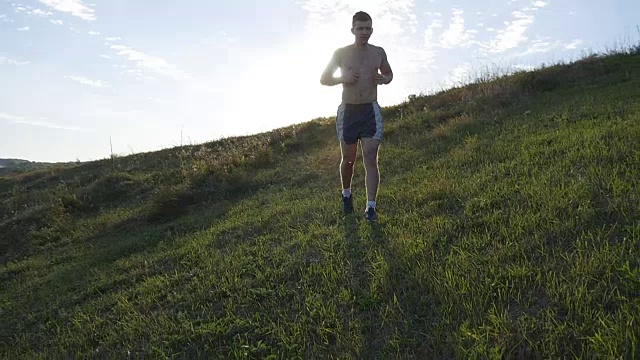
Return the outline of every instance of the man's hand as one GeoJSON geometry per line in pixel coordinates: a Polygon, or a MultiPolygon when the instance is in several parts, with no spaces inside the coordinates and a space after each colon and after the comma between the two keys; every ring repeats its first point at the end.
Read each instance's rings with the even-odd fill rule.
{"type": "Polygon", "coordinates": [[[349,85],[354,84],[358,81],[360,74],[351,69],[348,69],[343,72],[345,73],[340,76],[342,83],[349,85]]]}
{"type": "Polygon", "coordinates": [[[389,78],[386,76],[378,73],[374,76],[374,80],[376,84],[381,85],[388,84],[389,82],[389,78]]]}

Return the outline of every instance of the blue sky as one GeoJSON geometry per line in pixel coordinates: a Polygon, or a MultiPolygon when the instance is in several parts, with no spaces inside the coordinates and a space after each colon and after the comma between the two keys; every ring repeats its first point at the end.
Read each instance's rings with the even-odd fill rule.
{"type": "Polygon", "coordinates": [[[351,43],[350,20],[355,11],[364,10],[372,14],[374,32],[370,43],[384,47],[395,74],[394,82],[379,89],[379,101],[382,107],[402,102],[411,94],[428,93],[469,81],[491,68],[506,71],[536,67],[543,63],[575,60],[587,53],[638,42],[639,1],[518,0],[456,1],[434,0],[237,0],[233,1],[155,0],[0,0],[0,158],[20,158],[36,161],[86,161],[110,156],[110,137],[114,153],[121,155],[156,150],[182,144],[196,144],[228,136],[252,134],[324,116],[333,116],[340,101],[340,87],[322,87],[318,80],[334,49],[351,43]]]}

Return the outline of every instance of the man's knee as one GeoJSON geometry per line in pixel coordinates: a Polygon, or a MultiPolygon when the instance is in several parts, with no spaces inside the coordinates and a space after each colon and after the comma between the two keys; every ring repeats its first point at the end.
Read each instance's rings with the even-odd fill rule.
{"type": "Polygon", "coordinates": [[[371,152],[365,152],[363,158],[364,165],[369,168],[377,168],[378,161],[377,156],[377,152],[373,151],[369,151],[371,152]]]}
{"type": "Polygon", "coordinates": [[[344,157],[342,159],[342,164],[348,166],[353,166],[354,163],[355,165],[356,159],[355,159],[344,157]]]}
{"type": "Polygon", "coordinates": [[[355,157],[347,156],[343,156],[342,159],[342,164],[349,166],[353,166],[355,162],[355,157]]]}

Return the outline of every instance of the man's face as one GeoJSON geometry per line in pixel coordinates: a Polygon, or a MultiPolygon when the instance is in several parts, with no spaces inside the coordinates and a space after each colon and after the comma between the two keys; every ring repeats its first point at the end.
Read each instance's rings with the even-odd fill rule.
{"type": "Polygon", "coordinates": [[[368,41],[373,31],[372,26],[372,21],[355,21],[351,31],[355,35],[355,39],[356,43],[361,44],[366,44],[368,41]]]}

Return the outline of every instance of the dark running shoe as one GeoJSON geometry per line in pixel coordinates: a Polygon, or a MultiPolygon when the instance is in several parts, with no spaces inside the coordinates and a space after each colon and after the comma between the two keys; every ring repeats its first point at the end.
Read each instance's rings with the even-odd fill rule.
{"type": "Polygon", "coordinates": [[[377,221],[377,217],[376,210],[374,207],[367,207],[369,208],[365,211],[365,215],[364,216],[367,221],[369,221],[373,222],[377,221]]]}
{"type": "Polygon", "coordinates": [[[343,204],[343,210],[344,214],[349,214],[353,213],[353,202],[352,195],[351,195],[348,197],[342,196],[343,204]]]}

